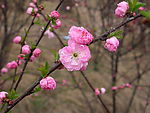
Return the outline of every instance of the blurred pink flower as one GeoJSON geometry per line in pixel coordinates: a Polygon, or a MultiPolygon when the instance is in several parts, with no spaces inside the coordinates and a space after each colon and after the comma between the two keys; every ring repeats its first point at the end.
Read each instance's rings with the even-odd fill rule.
{"type": "Polygon", "coordinates": [[[37,0],[32,0],[32,2],[37,3],[37,0]]]}
{"type": "Polygon", "coordinates": [[[100,93],[100,92],[98,88],[95,88],[95,94],[96,96],[101,94],[100,93]]]}
{"type": "Polygon", "coordinates": [[[61,27],[62,25],[62,23],[60,19],[57,19],[56,21],[56,25],[53,25],[51,22],[51,27],[57,29],[61,27]]]}
{"type": "Polygon", "coordinates": [[[36,58],[33,54],[30,58],[30,62],[33,62],[36,58]]]}
{"type": "Polygon", "coordinates": [[[30,7],[35,8],[37,6],[32,2],[30,2],[29,5],[30,7]]]}
{"type": "Polygon", "coordinates": [[[14,69],[18,67],[18,65],[16,61],[11,61],[13,62],[10,62],[5,66],[9,69],[14,69]]]}
{"type": "Polygon", "coordinates": [[[25,58],[25,54],[19,54],[18,57],[19,60],[24,60],[25,58]]]}
{"type": "Polygon", "coordinates": [[[109,39],[107,39],[105,44],[104,47],[108,50],[112,52],[115,52],[117,49],[119,45],[119,42],[117,38],[113,36],[114,37],[112,37],[109,39]]]}
{"type": "Polygon", "coordinates": [[[84,45],[80,45],[72,42],[71,44],[69,40],[68,44],[69,45],[59,50],[60,59],[59,59],[64,66],[68,71],[84,70],[85,70],[91,57],[90,51],[88,47],[89,46],[84,45]]]}
{"type": "Polygon", "coordinates": [[[45,90],[54,90],[56,88],[56,84],[55,80],[51,77],[45,77],[47,78],[43,78],[40,82],[40,87],[45,90]]]}
{"type": "Polygon", "coordinates": [[[8,69],[4,67],[1,69],[1,73],[4,74],[8,72],[8,69]]]}
{"type": "Polygon", "coordinates": [[[53,10],[50,14],[50,17],[56,18],[56,19],[60,18],[60,16],[59,12],[54,10],[54,12],[53,10]]]}
{"type": "Polygon", "coordinates": [[[141,10],[141,11],[145,9],[144,7],[140,7],[139,10],[141,10]]]}
{"type": "Polygon", "coordinates": [[[21,36],[17,36],[13,38],[13,43],[18,44],[21,42],[21,36]]]}
{"type": "Polygon", "coordinates": [[[1,92],[0,93],[0,103],[2,103],[5,98],[6,98],[8,93],[3,91],[1,92]]]}
{"type": "Polygon", "coordinates": [[[115,90],[119,89],[118,88],[117,86],[114,86],[110,89],[115,90]]]}
{"type": "Polygon", "coordinates": [[[105,88],[101,88],[100,90],[101,94],[105,94],[106,93],[106,89],[105,88]]]}
{"type": "Polygon", "coordinates": [[[69,31],[69,35],[71,39],[75,41],[76,43],[84,45],[89,44],[91,43],[94,38],[85,28],[81,27],[72,26],[69,31]]]}
{"type": "Polygon", "coordinates": [[[39,57],[42,51],[38,48],[36,48],[33,52],[33,54],[35,57],[39,57]]]}
{"type": "Polygon", "coordinates": [[[125,16],[126,13],[129,8],[128,3],[124,1],[122,2],[121,2],[118,4],[116,5],[118,6],[115,11],[115,14],[116,16],[121,18],[125,16]]]}
{"type": "Polygon", "coordinates": [[[22,48],[22,53],[25,54],[29,54],[31,51],[29,45],[24,45],[22,48]]]}
{"type": "Polygon", "coordinates": [[[47,34],[49,39],[54,38],[54,33],[52,32],[48,29],[45,33],[46,36],[47,34]]]}

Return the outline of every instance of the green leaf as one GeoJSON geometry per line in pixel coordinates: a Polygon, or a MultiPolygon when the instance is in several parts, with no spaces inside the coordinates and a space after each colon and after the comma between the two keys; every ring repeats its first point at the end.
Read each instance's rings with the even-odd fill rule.
{"type": "Polygon", "coordinates": [[[119,35],[123,33],[124,32],[120,30],[118,31],[113,32],[108,35],[110,37],[119,35]]]}
{"type": "Polygon", "coordinates": [[[113,37],[114,36],[119,39],[123,38],[123,36],[121,34],[124,32],[120,30],[118,31],[113,32],[107,36],[109,37],[113,37]]]}
{"type": "Polygon", "coordinates": [[[58,61],[59,59],[59,55],[57,51],[50,49],[52,50],[50,50],[53,55],[54,55],[55,61],[58,61]]]}
{"type": "Polygon", "coordinates": [[[15,90],[11,90],[13,91],[9,92],[8,97],[10,100],[17,99],[15,98],[19,97],[19,93],[18,95],[17,92],[15,90]]]}
{"type": "Polygon", "coordinates": [[[56,23],[56,19],[54,18],[52,18],[52,24],[54,25],[58,25],[56,23]]]}
{"type": "Polygon", "coordinates": [[[48,63],[49,62],[45,62],[45,65],[44,66],[39,68],[38,70],[41,72],[41,76],[44,78],[47,74],[49,71],[49,67],[50,67],[48,63]]]}
{"type": "Polygon", "coordinates": [[[132,11],[134,12],[140,8],[141,7],[145,6],[146,4],[145,3],[137,2],[132,11]]]}
{"type": "Polygon", "coordinates": [[[36,87],[34,90],[34,93],[36,93],[42,90],[41,89],[40,87],[36,87]]]}
{"type": "Polygon", "coordinates": [[[42,25],[40,21],[40,19],[37,20],[33,23],[37,25],[42,25]]]}
{"type": "Polygon", "coordinates": [[[49,21],[53,19],[48,15],[47,14],[47,18],[49,21]]]}
{"type": "Polygon", "coordinates": [[[148,19],[150,19],[150,10],[146,11],[140,11],[140,14],[147,18],[148,19]]]}

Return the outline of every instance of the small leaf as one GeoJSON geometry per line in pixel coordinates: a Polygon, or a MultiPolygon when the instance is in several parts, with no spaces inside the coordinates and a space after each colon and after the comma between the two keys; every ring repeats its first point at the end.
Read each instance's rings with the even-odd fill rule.
{"type": "Polygon", "coordinates": [[[109,34],[109,37],[116,36],[117,36],[123,33],[123,31],[119,30],[120,31],[116,31],[109,34]]]}
{"type": "Polygon", "coordinates": [[[42,90],[41,89],[40,87],[36,87],[34,91],[34,93],[36,93],[42,90]]]}
{"type": "Polygon", "coordinates": [[[140,14],[147,18],[148,19],[150,19],[150,10],[146,11],[140,11],[140,14]]]}
{"type": "Polygon", "coordinates": [[[8,98],[12,100],[17,98],[19,95],[20,94],[16,94],[18,93],[14,90],[13,89],[10,93],[9,91],[8,98]]]}
{"type": "Polygon", "coordinates": [[[46,61],[44,66],[39,68],[38,70],[41,72],[41,76],[44,78],[47,74],[49,71],[49,66],[48,61],[47,63],[46,61]]]}
{"type": "Polygon", "coordinates": [[[59,59],[59,55],[57,51],[50,49],[52,50],[50,50],[53,55],[54,55],[55,61],[58,61],[59,59]]]}
{"type": "Polygon", "coordinates": [[[56,19],[54,18],[52,18],[52,24],[54,25],[58,25],[56,23],[56,19]]]}
{"type": "Polygon", "coordinates": [[[137,2],[132,11],[134,12],[140,8],[141,7],[145,6],[146,4],[139,2],[137,2]]]}

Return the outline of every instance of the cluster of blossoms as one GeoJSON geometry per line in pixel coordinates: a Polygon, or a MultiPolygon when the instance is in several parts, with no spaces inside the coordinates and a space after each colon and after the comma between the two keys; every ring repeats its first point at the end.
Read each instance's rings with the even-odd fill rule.
{"type": "Polygon", "coordinates": [[[126,88],[131,88],[133,86],[131,84],[127,83],[125,84],[124,84],[120,86],[114,86],[110,89],[115,90],[126,88]]]}
{"type": "MultiPolygon", "coordinates": [[[[8,72],[8,69],[14,69],[18,67],[18,66],[22,64],[22,61],[23,63],[26,59],[26,55],[30,54],[31,53],[31,49],[29,45],[26,45],[22,46],[22,50],[21,48],[22,53],[17,56],[18,58],[19,59],[15,61],[15,60],[8,63],[7,64],[5,68],[4,66],[1,70],[1,73],[4,74],[8,72]]],[[[30,62],[32,62],[37,58],[39,57],[42,51],[38,48],[36,48],[33,52],[31,57],[30,58],[30,62]]],[[[21,38],[22,40],[21,36],[17,36],[13,38],[13,43],[17,44],[21,44],[21,38]]]]}
{"type": "Polygon", "coordinates": [[[127,11],[129,8],[129,6],[127,2],[123,1],[124,2],[120,2],[120,3],[116,5],[118,6],[115,11],[115,14],[116,16],[121,18],[124,17],[127,12],[127,11]]]}
{"type": "Polygon", "coordinates": [[[68,71],[85,70],[86,70],[88,63],[89,59],[90,61],[91,55],[90,50],[88,46],[86,45],[89,44],[90,44],[94,38],[85,28],[81,27],[72,26],[69,31],[69,37],[70,37],[68,41],[68,46],[65,47],[59,50],[59,53],[60,59],[59,59],[64,66],[68,71]]]}
{"type": "Polygon", "coordinates": [[[51,27],[57,29],[61,27],[62,23],[60,19],[59,20],[60,16],[59,12],[54,10],[54,11],[51,12],[49,16],[50,16],[52,20],[50,24],[51,27]]]}
{"type": "Polygon", "coordinates": [[[4,99],[6,99],[8,94],[9,93],[3,91],[1,92],[0,93],[0,103],[3,103],[4,99]]]}
{"type": "Polygon", "coordinates": [[[40,87],[45,90],[54,90],[56,87],[56,81],[51,77],[45,77],[47,78],[43,78],[40,82],[40,87]]]}
{"type": "Polygon", "coordinates": [[[39,9],[37,5],[37,0],[31,0],[33,1],[29,3],[29,6],[27,10],[26,11],[27,14],[35,16],[34,15],[36,14],[37,18],[38,17],[41,15],[38,13],[39,9]]]}
{"type": "Polygon", "coordinates": [[[99,91],[99,88],[95,88],[95,95],[98,96],[96,95],[101,95],[106,93],[106,89],[105,88],[101,88],[99,91]]]}

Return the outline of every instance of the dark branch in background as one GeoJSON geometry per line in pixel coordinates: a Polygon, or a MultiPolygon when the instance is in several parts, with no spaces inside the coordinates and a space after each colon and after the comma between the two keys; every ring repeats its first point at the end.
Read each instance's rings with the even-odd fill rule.
{"type": "MultiPolygon", "coordinates": [[[[32,84],[22,95],[15,100],[14,99],[14,103],[8,106],[8,108],[2,113],[7,113],[9,111],[17,104],[23,99],[30,94],[39,83],[42,78],[43,77],[39,77],[39,79],[32,84]]],[[[106,40],[108,35],[112,32],[113,32],[121,27],[125,25],[133,20],[137,19],[137,18],[141,17],[141,15],[137,15],[137,16],[129,18],[127,20],[120,24],[116,27],[103,34],[93,41],[91,44],[96,42],[100,40],[104,41],[105,40],[106,40]]],[[[57,69],[63,64],[59,63],[57,64],[53,67],[51,68],[48,74],[49,75],[50,74],[57,69]]]]}

